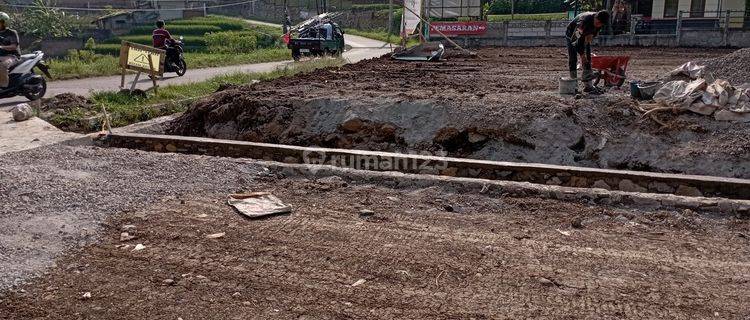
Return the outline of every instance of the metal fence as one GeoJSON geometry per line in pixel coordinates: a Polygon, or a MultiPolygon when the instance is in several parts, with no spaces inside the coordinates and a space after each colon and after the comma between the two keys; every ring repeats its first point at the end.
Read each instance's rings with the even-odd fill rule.
{"type": "Polygon", "coordinates": [[[722,31],[728,29],[750,29],[750,11],[735,11],[730,10],[726,11],[679,11],[676,18],[672,19],[659,19],[647,20],[635,15],[631,24],[631,32],[638,34],[677,34],[682,31],[722,31]]]}

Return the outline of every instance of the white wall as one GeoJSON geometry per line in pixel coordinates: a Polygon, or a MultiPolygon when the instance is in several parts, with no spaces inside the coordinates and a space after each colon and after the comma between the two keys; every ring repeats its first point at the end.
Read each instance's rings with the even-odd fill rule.
{"type": "Polygon", "coordinates": [[[653,0],[652,11],[652,18],[655,19],[662,19],[664,14],[664,10],[665,0],[653,0]]]}
{"type": "MultiPolygon", "coordinates": [[[[745,0],[706,0],[705,11],[717,11],[719,8],[719,3],[721,3],[721,11],[731,10],[734,11],[745,11],[745,0]]],[[[653,0],[652,17],[654,19],[664,19],[664,10],[665,0],[653,0]]],[[[689,11],[691,2],[690,0],[680,0],[678,4],[678,11],[689,11]]],[[[713,12],[705,13],[705,17],[716,17],[717,13],[713,12]]]]}

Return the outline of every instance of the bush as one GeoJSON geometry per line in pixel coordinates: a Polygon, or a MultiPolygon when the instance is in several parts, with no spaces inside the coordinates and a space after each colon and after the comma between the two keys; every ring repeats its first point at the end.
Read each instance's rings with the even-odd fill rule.
{"type": "Polygon", "coordinates": [[[73,61],[87,63],[91,63],[97,60],[98,56],[93,51],[87,50],[80,50],[72,49],[68,51],[66,58],[69,61],[73,61]]]}
{"type": "Polygon", "coordinates": [[[94,53],[102,55],[104,55],[119,56],[120,52],[121,45],[119,44],[98,44],[92,49],[91,49],[94,53]]]}
{"type": "MultiPolygon", "coordinates": [[[[522,1],[516,0],[515,5],[515,13],[523,14],[544,13],[556,13],[564,10],[564,5],[562,0],[534,0],[522,1]]],[[[511,0],[495,0],[489,7],[489,14],[511,14],[511,0]]]]}
{"type": "MultiPolygon", "coordinates": [[[[122,40],[131,42],[150,46],[153,42],[152,36],[150,35],[133,35],[123,36],[119,38],[112,38],[105,41],[105,43],[110,44],[120,44],[122,40]]],[[[186,47],[206,47],[205,36],[185,36],[183,42],[186,47]]]]}
{"type": "Polygon", "coordinates": [[[243,32],[219,32],[217,33],[210,33],[205,35],[205,40],[210,53],[239,53],[248,52],[257,49],[257,39],[255,35],[243,32]]]}
{"type": "Polygon", "coordinates": [[[217,27],[224,31],[236,31],[243,30],[247,25],[246,23],[233,19],[215,18],[207,17],[205,18],[198,18],[183,20],[179,20],[168,22],[167,27],[169,29],[174,26],[181,26],[204,25],[208,25],[217,27]]]}
{"type": "Polygon", "coordinates": [[[84,48],[87,50],[93,50],[96,46],[95,40],[91,37],[89,37],[85,44],[84,48]]]}

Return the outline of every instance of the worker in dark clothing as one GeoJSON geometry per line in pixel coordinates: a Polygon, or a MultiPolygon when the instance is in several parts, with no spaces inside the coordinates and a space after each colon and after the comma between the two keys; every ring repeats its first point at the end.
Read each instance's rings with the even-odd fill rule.
{"type": "Polygon", "coordinates": [[[608,23],[610,15],[606,10],[597,12],[584,12],[575,17],[569,24],[566,31],[566,36],[569,59],[569,69],[571,79],[577,79],[577,69],[578,57],[580,56],[583,69],[582,80],[585,84],[585,92],[596,91],[592,84],[593,76],[591,61],[591,45],[593,38],[597,36],[602,27],[608,23]]]}
{"type": "Polygon", "coordinates": [[[156,28],[152,33],[153,47],[163,49],[166,47],[167,41],[173,40],[171,34],[166,30],[165,26],[165,22],[162,20],[158,20],[156,23],[157,30],[156,28]]]}

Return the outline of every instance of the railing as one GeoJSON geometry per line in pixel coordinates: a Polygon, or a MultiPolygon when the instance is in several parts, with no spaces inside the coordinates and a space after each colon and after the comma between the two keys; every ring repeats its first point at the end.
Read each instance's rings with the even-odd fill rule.
{"type": "Polygon", "coordinates": [[[679,11],[677,19],[677,27],[683,30],[711,30],[738,29],[745,28],[746,24],[747,11],[737,11],[728,10],[724,11],[703,11],[699,12],[693,11],[679,11]]]}

